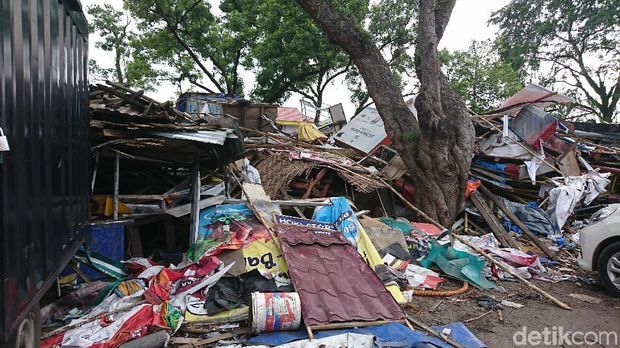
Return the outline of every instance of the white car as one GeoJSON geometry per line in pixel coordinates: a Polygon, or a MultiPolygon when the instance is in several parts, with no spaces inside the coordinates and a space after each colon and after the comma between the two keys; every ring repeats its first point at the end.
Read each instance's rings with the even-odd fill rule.
{"type": "Polygon", "coordinates": [[[594,271],[598,272],[601,281],[606,288],[615,296],[620,297],[620,204],[612,204],[594,213],[590,219],[589,225],[581,229],[579,233],[579,243],[581,247],[580,255],[577,260],[580,267],[588,271],[594,271]]]}

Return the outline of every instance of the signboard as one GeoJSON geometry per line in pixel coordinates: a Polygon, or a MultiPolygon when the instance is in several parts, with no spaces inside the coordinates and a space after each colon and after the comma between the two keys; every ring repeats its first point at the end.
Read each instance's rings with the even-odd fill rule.
{"type": "Polygon", "coordinates": [[[336,225],[325,222],[300,218],[291,216],[285,215],[274,214],[274,220],[276,224],[283,224],[304,226],[309,227],[320,228],[330,230],[336,230],[336,225]]]}
{"type": "Polygon", "coordinates": [[[368,107],[353,118],[339,131],[334,136],[335,140],[367,154],[388,138],[384,128],[384,124],[379,114],[375,108],[368,107]]]}

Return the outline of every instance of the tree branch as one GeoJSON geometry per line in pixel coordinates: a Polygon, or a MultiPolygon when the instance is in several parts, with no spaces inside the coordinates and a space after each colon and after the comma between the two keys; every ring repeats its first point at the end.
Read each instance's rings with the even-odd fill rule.
{"type": "Polygon", "coordinates": [[[238,67],[242,53],[243,49],[244,48],[240,48],[237,52],[234,62],[233,67],[233,80],[232,91],[229,92],[231,93],[236,93],[238,85],[238,67]]]}
{"type": "Polygon", "coordinates": [[[166,26],[175,39],[185,50],[205,74],[209,79],[216,87],[220,92],[225,93],[226,91],[222,87],[215,77],[206,67],[201,60],[189,45],[180,37],[178,33],[177,28],[172,25],[159,6],[157,6],[152,11],[162,19],[166,25],[166,26]]]}
{"type": "Polygon", "coordinates": [[[198,87],[203,89],[209,93],[211,93],[215,94],[217,93],[206,86],[200,83],[193,79],[188,79],[189,82],[194,85],[198,87]]]}

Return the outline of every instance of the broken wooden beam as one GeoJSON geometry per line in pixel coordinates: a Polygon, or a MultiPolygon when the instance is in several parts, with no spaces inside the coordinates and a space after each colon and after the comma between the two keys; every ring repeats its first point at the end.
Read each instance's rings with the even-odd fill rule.
{"type": "Polygon", "coordinates": [[[483,193],[496,204],[501,211],[516,225],[521,229],[526,237],[527,237],[537,246],[548,256],[555,261],[559,260],[555,253],[548,248],[518,217],[509,209],[503,204],[503,202],[487,188],[483,185],[480,185],[480,188],[483,193]]]}
{"type": "Polygon", "coordinates": [[[519,249],[517,245],[514,240],[510,237],[506,231],[503,226],[495,216],[490,208],[478,192],[473,192],[470,196],[471,200],[483,217],[500,243],[505,247],[511,247],[517,249],[519,249]]]}

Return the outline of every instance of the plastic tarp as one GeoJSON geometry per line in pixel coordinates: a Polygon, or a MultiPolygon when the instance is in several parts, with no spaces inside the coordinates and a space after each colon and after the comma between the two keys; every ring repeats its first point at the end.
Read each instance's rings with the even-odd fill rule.
{"type": "Polygon", "coordinates": [[[295,348],[318,347],[328,347],[351,348],[373,348],[374,344],[374,336],[354,333],[346,333],[344,334],[336,335],[310,341],[309,339],[292,342],[277,346],[274,348],[295,348]]]}
{"type": "Polygon", "coordinates": [[[319,131],[316,126],[312,123],[305,122],[301,122],[298,126],[298,139],[305,142],[313,142],[316,140],[321,139],[326,140],[327,136],[319,131]]]}
{"type": "MultiPolygon", "coordinates": [[[[502,198],[504,205],[513,213],[533,232],[544,235],[559,233],[559,230],[547,212],[538,206],[534,201],[527,204],[522,204],[517,202],[513,202],[502,198]]],[[[504,221],[510,222],[507,217],[504,216],[504,221]]]]}
{"type": "Polygon", "coordinates": [[[430,268],[432,264],[436,264],[443,272],[453,277],[466,281],[479,288],[487,290],[495,288],[495,284],[485,278],[482,271],[486,263],[479,258],[469,253],[457,250],[448,245],[442,245],[433,241],[429,253],[420,261],[420,265],[426,268],[430,268]]]}
{"type": "MultiPolygon", "coordinates": [[[[378,265],[383,265],[383,260],[354,213],[349,203],[345,197],[335,197],[330,199],[332,205],[322,206],[316,208],[313,216],[313,220],[331,223],[335,224],[337,228],[350,243],[355,246],[360,254],[374,271],[378,265]]],[[[394,284],[385,286],[399,304],[405,303],[406,301],[402,293],[397,285],[394,284]]]]}
{"type": "MultiPolygon", "coordinates": [[[[367,335],[372,335],[376,337],[376,346],[382,347],[405,348],[412,348],[424,343],[432,344],[442,348],[451,348],[452,346],[437,338],[427,335],[420,331],[413,331],[406,326],[400,323],[389,323],[383,325],[350,329],[318,331],[314,333],[316,339],[320,339],[346,333],[355,333],[367,335]]],[[[456,322],[445,325],[432,327],[436,330],[440,332],[446,328],[450,330],[450,336],[456,341],[468,348],[483,348],[488,347],[479,339],[461,322],[456,322]]],[[[260,344],[276,346],[299,340],[307,339],[307,333],[303,330],[296,331],[265,333],[248,339],[250,344],[260,344]]]]}
{"type": "Polygon", "coordinates": [[[549,203],[547,211],[559,228],[562,228],[568,218],[572,213],[578,203],[582,201],[587,206],[601,193],[605,192],[607,186],[610,182],[608,178],[610,173],[601,174],[595,171],[591,171],[581,176],[570,176],[564,178],[564,184],[550,190],[549,193],[549,203]]]}

